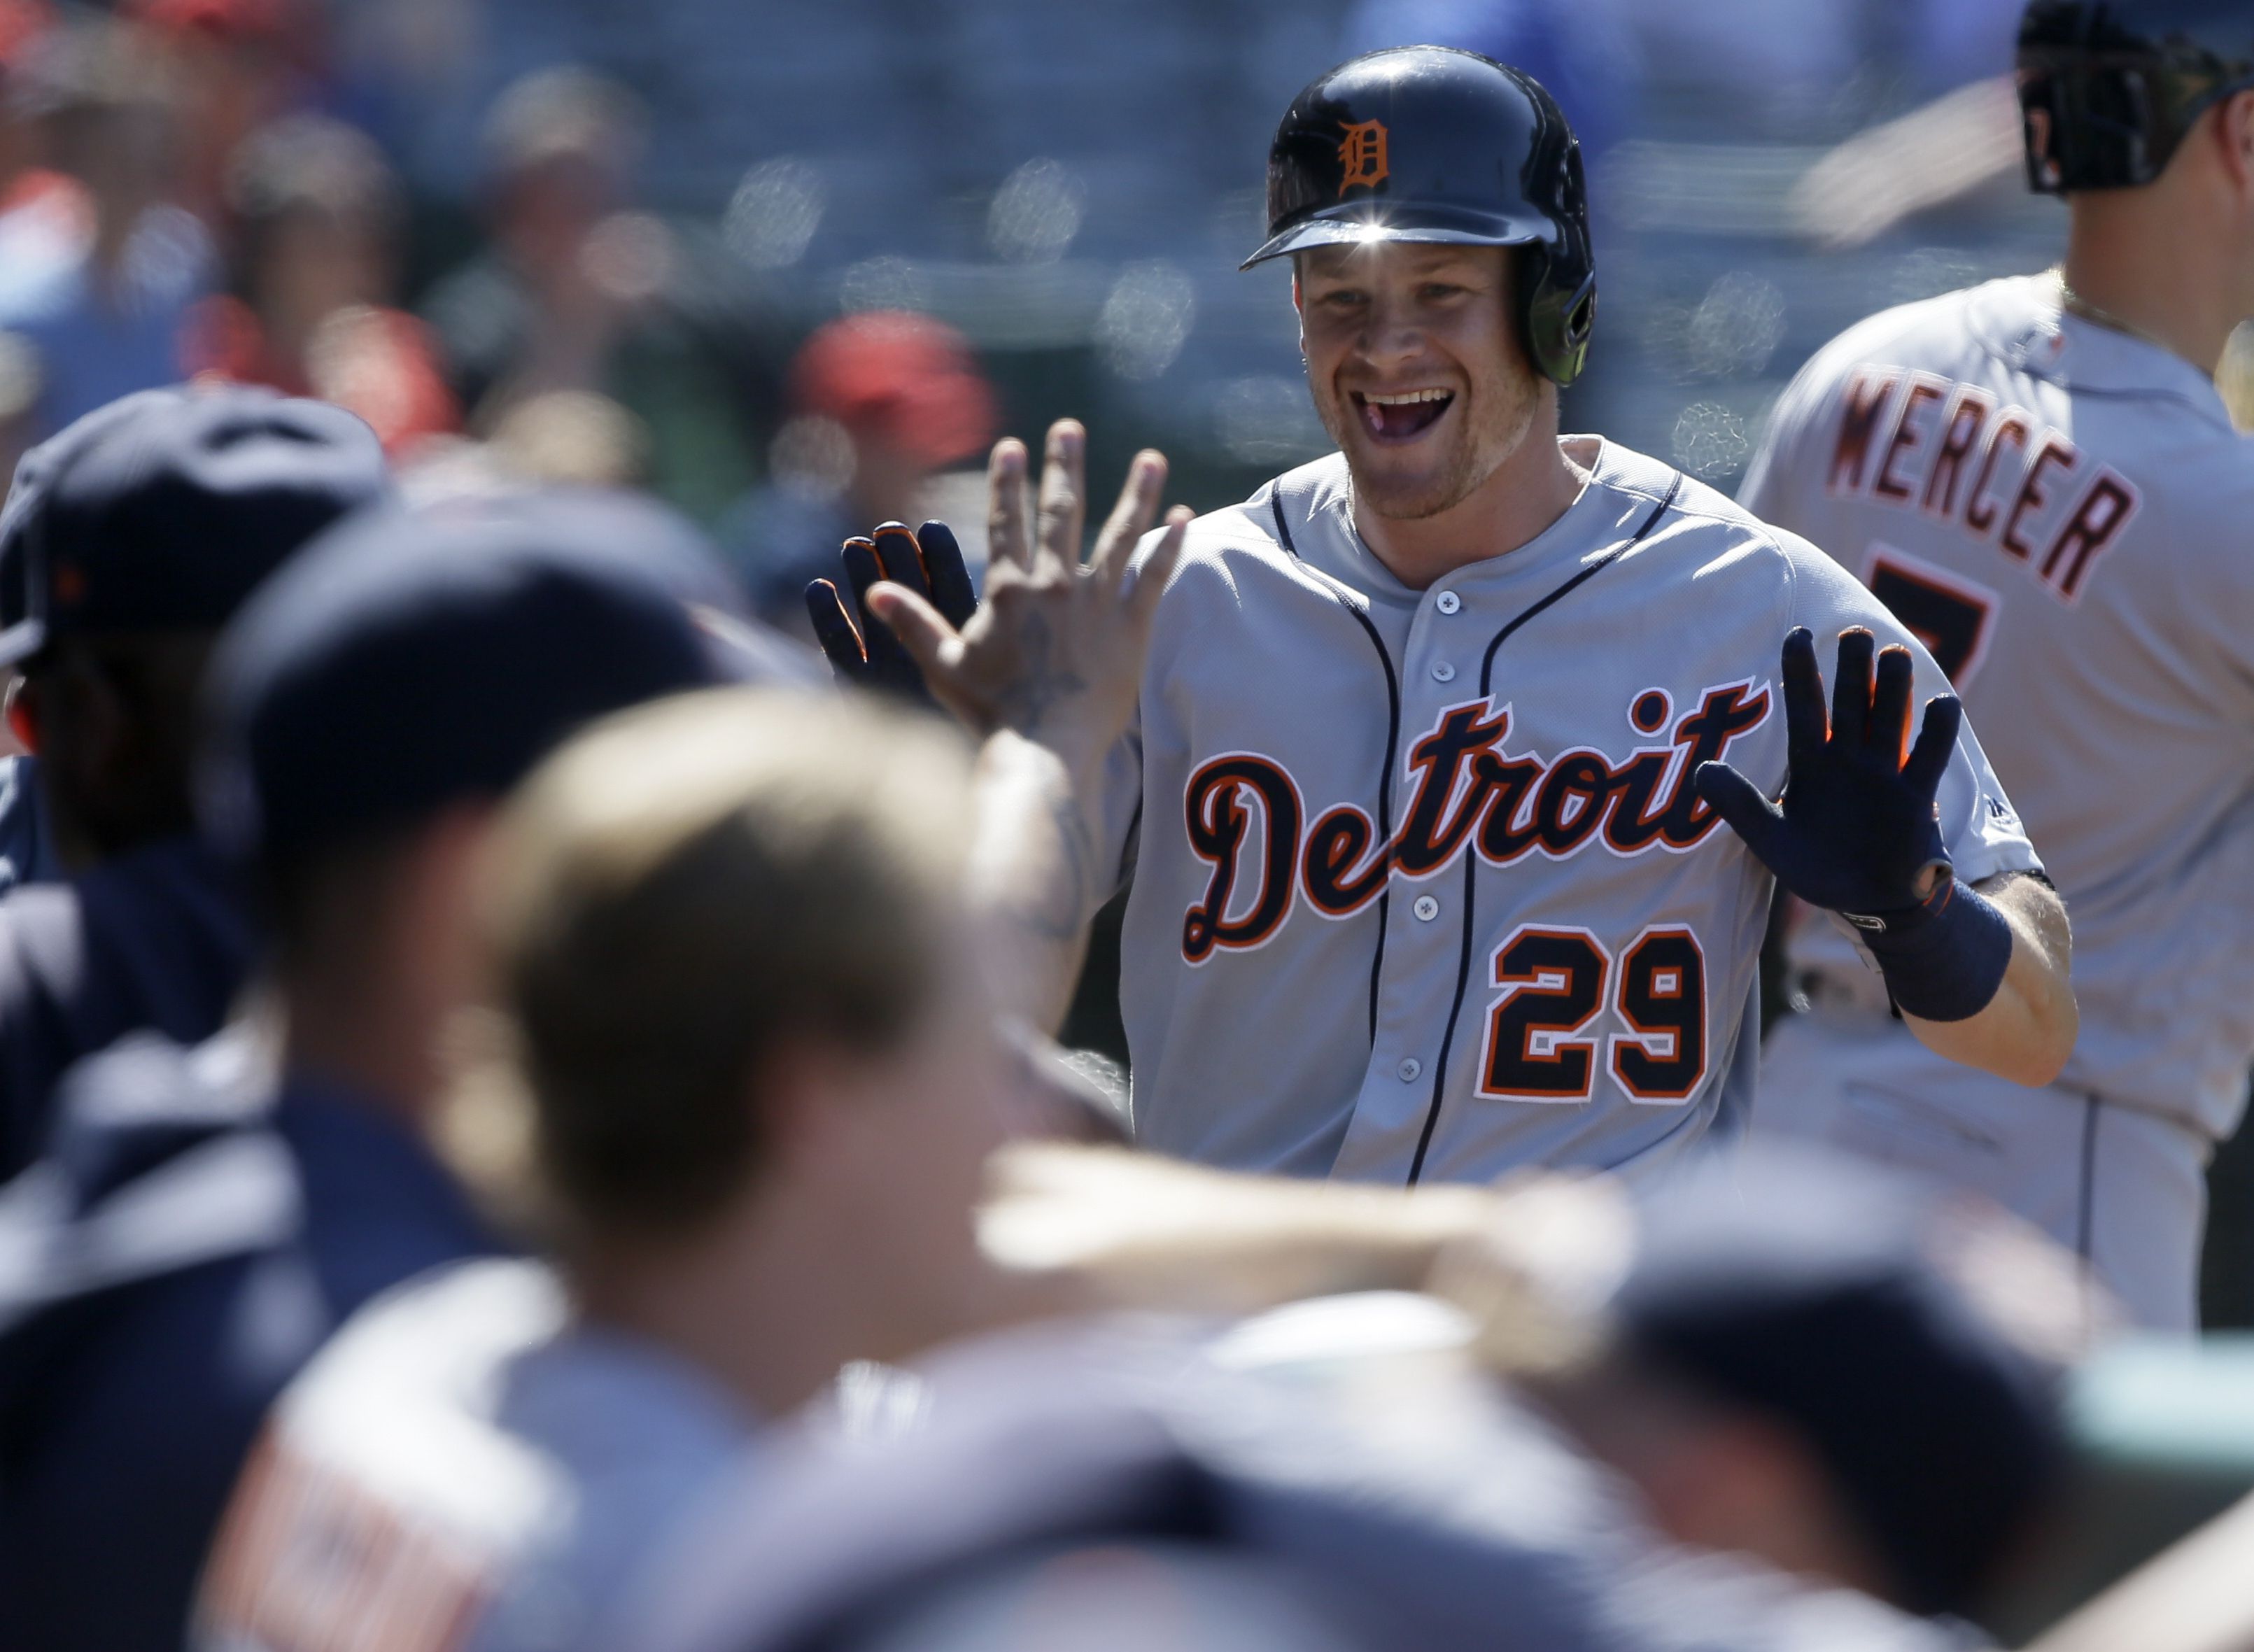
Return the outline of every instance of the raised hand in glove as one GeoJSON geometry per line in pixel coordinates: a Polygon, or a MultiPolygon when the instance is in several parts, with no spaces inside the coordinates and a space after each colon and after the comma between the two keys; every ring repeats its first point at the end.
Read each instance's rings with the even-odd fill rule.
{"type": "Polygon", "coordinates": [[[867,592],[881,581],[899,585],[921,598],[959,631],[977,607],[977,598],[955,535],[943,522],[929,522],[914,533],[900,522],[883,523],[872,536],[848,539],[842,549],[843,571],[852,606],[831,579],[816,579],[806,587],[805,598],[816,636],[840,679],[928,704],[933,699],[921,671],[886,624],[870,611],[867,592]]]}
{"type": "Polygon", "coordinates": [[[1811,634],[1797,627],[1785,640],[1782,667],[1790,766],[1782,798],[1774,804],[1746,778],[1724,762],[1703,763],[1693,782],[1788,891],[1810,904],[1838,913],[1858,929],[1903,1012],[1936,1023],[1968,1019],[1988,1006],[2005,978],[2014,945],[2010,924],[1994,906],[1955,878],[1938,822],[1937,792],[1955,747],[1963,712],[1953,694],[1928,702],[1915,745],[1908,739],[1914,665],[1908,650],[1895,646],[1876,654],[1873,634],[1859,627],[1842,633],[1829,723],[1811,634]]]}
{"type": "Polygon", "coordinates": [[[1940,695],[1928,704],[1914,747],[1908,740],[1914,663],[1908,649],[1894,646],[1878,654],[1873,673],[1874,636],[1861,627],[1842,633],[1829,719],[1811,633],[1796,627],[1782,645],[1782,688],[1788,728],[1788,775],[1781,802],[1772,802],[1744,775],[1723,761],[1702,764],[1693,780],[1701,796],[1715,808],[1788,892],[1813,906],[1840,913],[1866,930],[1885,928],[1888,914],[1918,907],[1948,876],[1951,864],[1939,828],[1936,797],[1959,732],[1961,704],[1954,696],[1940,695]]]}

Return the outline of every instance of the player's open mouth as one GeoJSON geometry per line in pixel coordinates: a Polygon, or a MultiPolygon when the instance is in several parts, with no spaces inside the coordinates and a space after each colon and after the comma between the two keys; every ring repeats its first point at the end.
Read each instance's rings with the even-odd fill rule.
{"type": "Polygon", "coordinates": [[[1445,389],[1429,388],[1392,393],[1352,393],[1352,398],[1366,430],[1379,443],[1404,443],[1416,439],[1438,423],[1452,403],[1455,393],[1445,389]]]}

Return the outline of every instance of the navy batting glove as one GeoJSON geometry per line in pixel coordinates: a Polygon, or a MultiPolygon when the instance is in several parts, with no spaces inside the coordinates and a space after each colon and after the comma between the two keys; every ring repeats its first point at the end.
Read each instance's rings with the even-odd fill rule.
{"type": "Polygon", "coordinates": [[[872,536],[847,539],[842,550],[843,571],[851,606],[832,580],[817,578],[806,587],[805,598],[816,637],[840,680],[928,704],[932,700],[917,666],[886,625],[868,609],[868,590],[881,581],[900,584],[924,598],[958,630],[976,612],[977,598],[957,541],[944,523],[929,521],[917,533],[897,522],[884,523],[872,536]]]}
{"type": "Polygon", "coordinates": [[[1800,627],[1784,643],[1782,675],[1788,726],[1789,774],[1782,802],[1773,804],[1738,771],[1721,762],[1703,763],[1694,779],[1700,794],[1719,812],[1788,892],[1814,906],[1839,913],[1859,931],[1901,1012],[1930,1021],[1957,1021],[1980,1013],[2001,988],[2013,947],[2009,922],[1997,907],[1952,875],[1935,801],[1962,722],[1961,704],[1954,696],[1936,696],[1926,707],[1916,745],[1908,742],[1914,663],[1907,649],[1889,647],[1872,662],[1875,637],[1861,627],[1842,633],[1829,724],[1811,634],[1800,627]],[[1918,892],[1929,869],[1942,873],[1928,893],[1918,892]]]}
{"type": "Polygon", "coordinates": [[[1895,646],[1878,654],[1873,673],[1874,636],[1860,627],[1842,633],[1829,720],[1811,633],[1796,627],[1782,645],[1782,686],[1787,719],[1789,772],[1782,801],[1773,803],[1745,776],[1724,762],[1704,762],[1693,778],[1698,792],[1726,821],[1788,892],[1808,903],[1883,929],[1891,914],[1907,914],[1924,903],[1919,888],[1929,869],[1947,874],[1950,864],[1938,822],[1936,797],[1961,724],[1961,703],[1952,695],[1929,701],[1914,747],[1907,738],[1914,669],[1909,651],[1895,646]]]}

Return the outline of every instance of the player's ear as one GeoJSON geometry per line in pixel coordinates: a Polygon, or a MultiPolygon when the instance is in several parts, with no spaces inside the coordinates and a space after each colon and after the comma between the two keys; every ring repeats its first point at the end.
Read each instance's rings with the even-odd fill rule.
{"type": "Polygon", "coordinates": [[[27,678],[18,676],[8,687],[4,703],[0,703],[0,715],[4,715],[9,732],[25,752],[36,755],[38,749],[38,695],[27,678]]]}
{"type": "Polygon", "coordinates": [[[2216,133],[2226,175],[2243,200],[2254,205],[2254,91],[2244,91],[2225,99],[2216,108],[2216,133]]]}

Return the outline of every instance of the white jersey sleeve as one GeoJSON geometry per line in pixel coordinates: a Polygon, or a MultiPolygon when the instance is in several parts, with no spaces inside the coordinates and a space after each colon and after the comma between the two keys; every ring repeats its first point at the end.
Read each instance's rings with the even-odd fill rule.
{"type": "Polygon", "coordinates": [[[439,1269],[381,1298],[352,1319],[284,1394],[237,1487],[208,1561],[189,1643],[207,1652],[298,1652],[346,1645],[383,1646],[410,1652],[584,1652],[617,1644],[617,1614],[668,1535],[754,1446],[752,1421],[716,1381],[654,1342],[577,1320],[561,1282],[543,1263],[494,1259],[439,1269]]]}

